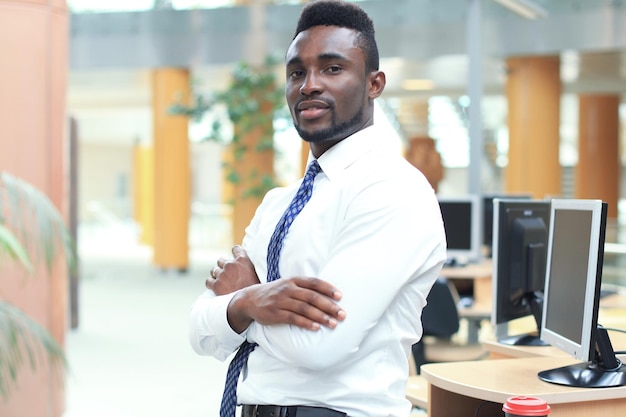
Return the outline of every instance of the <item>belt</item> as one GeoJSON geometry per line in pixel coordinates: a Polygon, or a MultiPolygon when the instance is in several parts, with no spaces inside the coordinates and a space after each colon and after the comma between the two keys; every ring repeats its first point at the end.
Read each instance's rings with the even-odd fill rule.
{"type": "Polygon", "coordinates": [[[265,405],[243,405],[242,410],[241,417],[347,417],[347,414],[345,413],[330,409],[321,407],[299,406],[287,406],[265,405]]]}

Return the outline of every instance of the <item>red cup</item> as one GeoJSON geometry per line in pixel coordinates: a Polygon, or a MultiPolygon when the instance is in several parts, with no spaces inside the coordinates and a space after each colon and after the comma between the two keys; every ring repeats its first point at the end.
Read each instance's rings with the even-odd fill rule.
{"type": "Polygon", "coordinates": [[[528,416],[537,417],[544,417],[550,414],[550,407],[544,399],[534,397],[522,396],[509,397],[502,408],[505,413],[505,417],[524,417],[528,416]]]}

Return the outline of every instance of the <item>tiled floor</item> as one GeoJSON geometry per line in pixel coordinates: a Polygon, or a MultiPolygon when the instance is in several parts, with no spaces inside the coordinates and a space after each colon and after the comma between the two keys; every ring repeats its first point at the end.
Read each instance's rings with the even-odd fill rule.
{"type": "Polygon", "coordinates": [[[186,335],[188,311],[193,301],[204,290],[204,278],[221,251],[193,252],[189,272],[183,275],[173,272],[162,272],[151,266],[151,252],[132,243],[134,239],[108,239],[105,235],[92,240],[94,245],[81,246],[82,263],[81,270],[79,328],[69,331],[66,343],[70,369],[67,384],[67,400],[65,417],[205,417],[218,415],[219,405],[226,365],[216,360],[196,355],[189,346],[186,335]]]}

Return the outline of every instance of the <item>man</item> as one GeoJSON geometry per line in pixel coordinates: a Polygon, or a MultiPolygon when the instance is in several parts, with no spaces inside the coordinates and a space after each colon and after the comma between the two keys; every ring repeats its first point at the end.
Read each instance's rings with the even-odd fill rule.
{"type": "Polygon", "coordinates": [[[240,346],[253,346],[240,374],[236,397],[244,416],[340,417],[409,416],[410,404],[405,398],[411,345],[422,336],[420,317],[427,295],[445,260],[445,235],[436,196],[424,176],[397,152],[383,133],[374,126],[374,101],[385,89],[385,74],[379,70],[379,60],[372,21],[356,4],[333,0],[318,0],[303,7],[294,38],[286,53],[286,98],[299,136],[310,144],[309,166],[318,163],[322,172],[303,181],[314,184],[311,197],[285,233],[274,231],[301,184],[269,191],[249,225],[241,247],[233,247],[233,259],[220,258],[206,283],[208,289],[193,305],[190,322],[190,341],[196,352],[224,360],[240,346]],[[273,267],[274,235],[285,235],[277,266],[273,267]],[[279,279],[268,278],[276,268],[279,279]]]}

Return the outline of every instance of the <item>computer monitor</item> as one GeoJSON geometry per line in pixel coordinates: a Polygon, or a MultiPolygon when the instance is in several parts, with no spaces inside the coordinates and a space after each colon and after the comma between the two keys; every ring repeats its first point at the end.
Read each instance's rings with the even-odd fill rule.
{"type": "Polygon", "coordinates": [[[471,262],[478,262],[481,257],[481,201],[478,195],[468,195],[464,196],[438,196],[439,203],[446,233],[447,243],[447,250],[448,264],[453,264],[462,265],[471,262]]]}
{"type": "Polygon", "coordinates": [[[560,385],[596,388],[626,385],[626,368],[616,356],[610,341],[607,330],[598,325],[598,316],[606,226],[607,204],[599,200],[566,200],[554,199],[551,205],[551,210],[543,317],[541,336],[543,340],[560,349],[582,362],[567,366],[541,371],[538,375],[541,380],[560,385]]]}
{"type": "Polygon", "coordinates": [[[528,200],[533,197],[529,194],[493,193],[495,194],[486,194],[482,196],[482,209],[483,217],[482,221],[483,231],[483,245],[485,250],[485,254],[488,258],[492,256],[493,228],[493,215],[494,211],[493,206],[493,201],[495,198],[506,199],[519,199],[528,200]]]}
{"type": "Polygon", "coordinates": [[[540,339],[539,332],[542,321],[543,298],[550,217],[550,202],[546,200],[523,200],[494,198],[493,232],[493,258],[492,286],[493,292],[492,325],[496,325],[506,323],[532,314],[535,320],[537,331],[532,333],[498,338],[500,343],[511,345],[539,346],[548,344],[540,339]]]}

